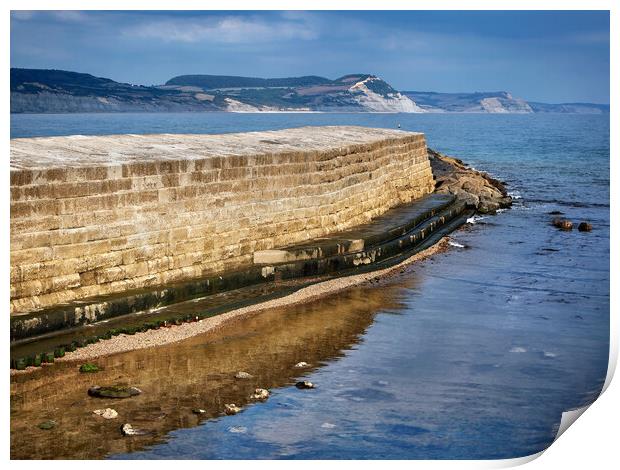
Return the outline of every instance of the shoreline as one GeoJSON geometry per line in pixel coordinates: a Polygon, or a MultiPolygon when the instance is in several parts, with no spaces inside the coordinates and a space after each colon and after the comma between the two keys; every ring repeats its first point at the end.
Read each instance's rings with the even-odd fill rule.
{"type": "MultiPolygon", "coordinates": [[[[63,358],[56,358],[55,362],[74,362],[92,360],[111,355],[142,349],[157,347],[181,341],[204,333],[215,332],[224,328],[236,320],[260,313],[272,308],[293,306],[311,302],[354,286],[366,283],[377,278],[385,278],[395,271],[402,268],[448,250],[450,237],[445,235],[436,243],[393,266],[374,271],[326,280],[303,288],[291,294],[233,310],[216,316],[206,318],[194,323],[185,323],[165,328],[154,329],[132,335],[122,334],[84,347],[72,352],[67,352],[63,358]]],[[[43,368],[30,366],[23,370],[10,369],[10,377],[29,374],[43,368]]],[[[52,365],[44,365],[43,369],[52,365]]]]}

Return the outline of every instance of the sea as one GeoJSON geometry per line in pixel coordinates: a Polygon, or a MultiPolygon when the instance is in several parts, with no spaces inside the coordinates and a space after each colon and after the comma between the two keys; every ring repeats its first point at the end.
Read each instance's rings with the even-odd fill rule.
{"type": "MultiPolygon", "coordinates": [[[[512,208],[493,215],[476,216],[451,236],[450,249],[374,285],[362,285],[307,305],[285,308],[273,318],[259,316],[243,329],[216,340],[207,336],[159,350],[151,373],[164,376],[172,361],[192,363],[213,348],[219,348],[256,377],[285,377],[269,383],[271,396],[266,402],[249,405],[240,414],[202,419],[179,418],[155,439],[102,449],[100,456],[115,459],[500,459],[527,456],[541,451],[553,444],[563,412],[592,403],[600,393],[607,373],[610,335],[610,115],[546,114],[488,114],[190,113],[168,114],[137,114],[11,115],[11,138],[78,134],[225,133],[324,125],[354,125],[424,132],[430,148],[457,158],[504,181],[515,201],[512,208]],[[592,224],[592,232],[560,231],[549,224],[556,210],[576,224],[584,220],[592,224]],[[304,358],[306,353],[309,367],[280,373],[275,368],[304,358]],[[310,380],[317,388],[303,391],[294,386],[296,380],[310,380]],[[288,333],[276,336],[274,324],[288,333]]],[[[173,380],[150,392],[162,403],[173,403],[181,395],[216,387],[218,403],[225,403],[235,385],[214,387],[219,378],[209,371],[226,358],[223,352],[191,369],[191,385],[176,385],[173,380]]],[[[130,353],[114,363],[137,360],[130,353]]],[[[97,447],[101,438],[93,434],[92,447],[97,447]]]]}

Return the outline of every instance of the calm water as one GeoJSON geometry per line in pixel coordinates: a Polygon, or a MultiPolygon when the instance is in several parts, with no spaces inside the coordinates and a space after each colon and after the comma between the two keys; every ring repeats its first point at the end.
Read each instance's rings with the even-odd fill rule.
{"type": "MultiPolygon", "coordinates": [[[[506,181],[517,200],[513,209],[481,220],[453,234],[453,241],[461,245],[376,286],[364,286],[308,306],[286,309],[233,326],[225,339],[201,337],[151,353],[138,352],[105,360],[109,373],[129,376],[149,396],[126,406],[124,419],[157,431],[149,438],[119,438],[116,422],[109,430],[94,426],[84,394],[75,395],[75,372],[59,367],[41,371],[38,380],[48,381],[53,373],[60,391],[43,400],[40,389],[29,383],[14,383],[12,433],[31,431],[41,445],[39,450],[21,449],[31,456],[53,455],[125,458],[329,458],[486,459],[524,456],[544,449],[553,441],[562,411],[591,402],[598,394],[606,376],[609,341],[609,116],[547,115],[183,114],[117,114],[111,115],[12,115],[12,136],[169,132],[212,133],[284,128],[293,126],[350,124],[424,131],[430,147],[457,157],[506,181]],[[272,397],[265,403],[250,406],[234,417],[216,417],[220,404],[243,400],[246,390],[229,378],[236,369],[255,373],[254,386],[272,386],[272,397]],[[573,221],[589,220],[595,228],[591,233],[560,232],[549,225],[552,210],[560,210],[573,221]],[[70,403],[82,411],[65,414],[66,424],[50,434],[35,429],[34,423],[57,417],[70,403]],[[291,385],[301,376],[317,384],[317,390],[301,391],[291,385]],[[304,373],[290,367],[303,359],[315,366],[304,373]],[[209,409],[206,419],[199,419],[190,412],[193,406],[209,409]],[[97,444],[103,431],[111,433],[109,442],[97,444]]],[[[12,443],[12,455],[19,455],[19,444],[12,443]]]]}

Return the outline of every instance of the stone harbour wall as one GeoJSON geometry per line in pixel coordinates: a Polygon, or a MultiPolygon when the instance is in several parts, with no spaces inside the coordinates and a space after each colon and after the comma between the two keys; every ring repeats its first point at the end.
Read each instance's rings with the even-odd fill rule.
{"type": "Polygon", "coordinates": [[[308,127],[276,131],[213,135],[151,135],[75,136],[17,139],[11,140],[11,315],[15,315],[81,299],[198,278],[252,264],[253,252],[292,244],[365,223],[389,209],[434,191],[434,183],[423,134],[392,130],[355,127],[308,127]]]}

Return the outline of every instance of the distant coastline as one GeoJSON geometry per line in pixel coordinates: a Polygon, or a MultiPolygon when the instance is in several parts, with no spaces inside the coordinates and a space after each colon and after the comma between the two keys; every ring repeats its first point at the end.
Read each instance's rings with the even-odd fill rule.
{"type": "Polygon", "coordinates": [[[549,113],[576,114],[609,114],[609,105],[590,103],[568,103],[552,104],[527,101],[504,91],[463,93],[445,93],[418,91],[399,91],[377,76],[370,74],[349,74],[334,80],[316,76],[265,79],[249,77],[207,75],[189,75],[174,77],[163,85],[147,86],[127,84],[82,73],[58,70],[11,68],[11,114],[46,114],[132,112],[146,113],[169,112],[295,113],[455,113],[514,114],[549,113]]]}

